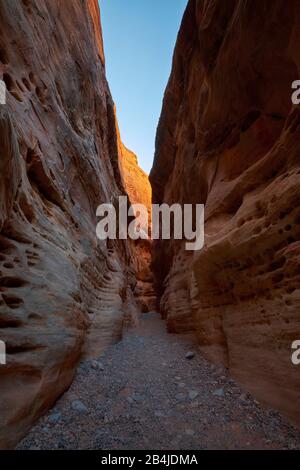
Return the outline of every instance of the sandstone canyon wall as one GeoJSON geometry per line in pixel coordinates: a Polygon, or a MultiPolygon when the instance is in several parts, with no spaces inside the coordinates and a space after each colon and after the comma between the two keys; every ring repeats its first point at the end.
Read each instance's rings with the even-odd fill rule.
{"type": "MultiPolygon", "coordinates": [[[[119,151],[121,167],[125,188],[132,204],[142,204],[147,208],[148,214],[148,232],[151,233],[151,224],[152,212],[151,208],[152,198],[152,191],[148,176],[139,166],[137,156],[131,151],[127,149],[120,139],[119,151]]],[[[151,262],[152,258],[151,254],[152,246],[151,240],[145,240],[139,239],[132,242],[133,258],[137,281],[134,293],[139,309],[144,313],[156,310],[156,296],[153,285],[153,274],[151,268],[151,262]]]]}
{"type": "Polygon", "coordinates": [[[82,353],[89,355],[99,354],[104,347],[121,337],[123,326],[130,321],[135,277],[130,245],[124,242],[99,242],[96,237],[96,207],[103,202],[117,202],[118,196],[125,193],[118,162],[118,140],[113,103],[106,79],[98,0],[0,0],[0,74],[7,86],[7,104],[0,107],[0,340],[5,341],[7,348],[7,365],[0,367],[0,448],[12,447],[37,417],[43,413],[71,383],[77,362],[82,353]]]}
{"type": "Polygon", "coordinates": [[[300,369],[291,364],[291,342],[300,338],[300,223],[300,108],[291,105],[291,83],[300,77],[300,40],[299,5],[298,1],[268,0],[207,0],[189,0],[176,45],[171,76],[166,91],[157,136],[155,162],[150,176],[154,203],[205,203],[205,247],[199,252],[186,252],[181,242],[156,242],[153,262],[162,311],[167,320],[169,330],[177,332],[194,330],[201,349],[211,360],[225,364],[231,374],[262,400],[286,413],[294,420],[300,421],[300,369]]]}

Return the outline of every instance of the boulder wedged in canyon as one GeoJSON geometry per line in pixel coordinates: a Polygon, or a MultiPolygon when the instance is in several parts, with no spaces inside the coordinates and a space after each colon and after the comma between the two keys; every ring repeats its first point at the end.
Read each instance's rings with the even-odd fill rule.
{"type": "Polygon", "coordinates": [[[182,242],[160,242],[155,244],[153,265],[163,314],[171,331],[194,330],[202,351],[212,360],[226,364],[231,374],[263,401],[280,410],[296,421],[300,422],[300,370],[291,363],[291,343],[300,338],[300,188],[299,184],[300,172],[299,156],[300,146],[300,109],[291,102],[292,82],[298,78],[300,65],[299,3],[291,0],[288,11],[283,0],[248,1],[190,0],[186,9],[176,45],[171,76],[166,91],[157,136],[155,162],[150,176],[154,203],[205,203],[205,247],[199,252],[186,252],[182,242]]]}
{"type": "Polygon", "coordinates": [[[0,340],[6,342],[8,364],[0,366],[0,448],[12,447],[28,429],[34,420],[50,407],[71,383],[77,362],[83,352],[87,355],[99,354],[103,348],[121,337],[123,325],[129,322],[134,311],[132,290],[135,284],[134,268],[130,246],[125,241],[101,242],[96,238],[96,209],[100,204],[118,200],[118,196],[125,193],[119,168],[117,128],[114,112],[114,104],[106,81],[99,8],[96,0],[49,1],[39,0],[1,1],[0,2],[0,77],[6,83],[8,103],[0,108],[0,340]]]}
{"type": "MultiPolygon", "coordinates": [[[[123,144],[119,134],[119,146],[120,164],[124,181],[125,188],[130,199],[131,204],[142,204],[147,208],[148,214],[148,223],[144,230],[151,234],[152,211],[151,207],[152,193],[151,187],[148,176],[139,166],[137,156],[123,144]]],[[[143,313],[156,310],[156,296],[153,285],[153,275],[151,267],[152,255],[151,257],[152,243],[150,238],[147,240],[139,239],[132,242],[133,257],[137,283],[134,291],[138,306],[143,313]]]]}

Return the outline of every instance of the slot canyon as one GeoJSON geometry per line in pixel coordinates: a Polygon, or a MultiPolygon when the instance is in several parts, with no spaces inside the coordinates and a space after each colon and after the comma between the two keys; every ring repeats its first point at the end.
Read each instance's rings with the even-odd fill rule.
{"type": "Polygon", "coordinates": [[[22,449],[196,449],[300,449],[300,367],[291,363],[292,342],[300,339],[300,108],[291,102],[292,82],[299,77],[300,59],[299,2],[290,0],[288,9],[284,0],[189,0],[180,27],[157,130],[155,155],[150,177],[139,167],[138,157],[122,143],[115,105],[107,80],[99,4],[97,0],[0,0],[0,77],[6,85],[7,103],[0,106],[0,340],[6,343],[7,364],[0,366],[0,449],[22,449]],[[186,251],[185,240],[100,240],[96,237],[97,207],[104,202],[116,206],[121,195],[127,195],[131,204],[145,204],[151,218],[151,204],[205,204],[205,245],[200,251],[186,251]]]}

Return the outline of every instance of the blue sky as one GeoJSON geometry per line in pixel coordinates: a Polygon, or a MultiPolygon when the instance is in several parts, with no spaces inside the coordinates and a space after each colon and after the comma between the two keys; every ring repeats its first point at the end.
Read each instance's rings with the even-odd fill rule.
{"type": "Polygon", "coordinates": [[[107,76],[112,94],[117,107],[117,113],[122,139],[125,145],[138,155],[140,166],[149,174],[153,160],[156,129],[161,110],[163,95],[170,73],[173,53],[177,35],[187,0],[99,0],[101,12],[105,51],[107,76]]]}

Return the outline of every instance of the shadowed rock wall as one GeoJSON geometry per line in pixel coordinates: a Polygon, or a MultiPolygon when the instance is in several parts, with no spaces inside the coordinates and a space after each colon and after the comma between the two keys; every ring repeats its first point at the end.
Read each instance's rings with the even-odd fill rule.
{"type": "Polygon", "coordinates": [[[178,332],[194,330],[202,350],[210,359],[226,364],[233,376],[264,401],[288,414],[293,419],[300,421],[300,369],[291,364],[291,342],[300,338],[300,188],[299,183],[300,109],[291,104],[291,83],[299,77],[300,55],[299,2],[291,0],[288,5],[282,0],[225,1],[221,0],[190,0],[184,16],[175,51],[172,72],[166,91],[157,136],[155,162],[150,176],[154,203],[205,203],[205,247],[199,252],[187,253],[181,242],[163,242],[155,244],[154,263],[156,282],[161,300],[161,309],[167,320],[169,330],[178,332]]]}
{"type": "Polygon", "coordinates": [[[124,242],[99,242],[96,237],[96,207],[103,202],[117,202],[118,196],[125,193],[119,168],[117,134],[113,103],[106,80],[99,9],[97,0],[0,0],[0,76],[5,81],[7,89],[7,104],[0,107],[0,339],[7,343],[7,366],[0,366],[0,447],[12,447],[36,418],[44,412],[71,383],[76,364],[82,352],[88,355],[100,354],[103,348],[121,337],[123,326],[131,321],[133,290],[135,283],[130,247],[124,242]]]}

